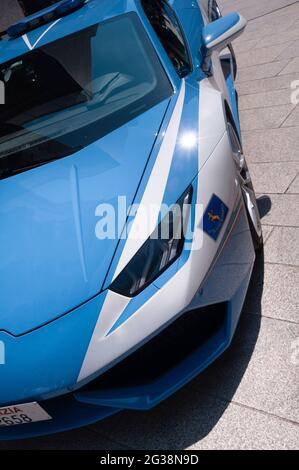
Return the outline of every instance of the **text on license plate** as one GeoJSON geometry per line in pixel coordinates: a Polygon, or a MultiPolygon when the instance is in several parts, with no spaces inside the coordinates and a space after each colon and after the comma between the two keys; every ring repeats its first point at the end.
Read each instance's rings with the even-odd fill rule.
{"type": "Polygon", "coordinates": [[[0,427],[15,426],[15,425],[28,424],[35,422],[43,421],[47,420],[51,420],[52,418],[38,403],[34,402],[29,403],[17,405],[13,405],[6,407],[0,408],[0,427]]]}

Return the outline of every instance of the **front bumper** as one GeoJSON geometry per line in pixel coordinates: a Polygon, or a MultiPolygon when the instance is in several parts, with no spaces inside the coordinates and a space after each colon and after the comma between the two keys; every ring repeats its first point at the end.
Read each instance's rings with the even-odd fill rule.
{"type": "MultiPolygon", "coordinates": [[[[118,357],[116,363],[105,372],[89,381],[76,384],[86,349],[96,323],[98,314],[105,300],[102,294],[75,311],[40,329],[18,338],[10,338],[11,343],[7,342],[7,361],[10,357],[10,345],[15,347],[17,342],[22,353],[10,359],[17,361],[13,370],[18,371],[19,377],[5,376],[5,366],[1,366],[0,405],[38,400],[54,420],[0,429],[0,439],[17,439],[56,432],[83,426],[107,417],[124,408],[139,409],[148,409],[156,405],[187,383],[210,364],[229,346],[236,328],[248,286],[255,257],[244,206],[242,203],[238,214],[232,224],[231,230],[219,248],[216,259],[205,279],[188,305],[152,335],[148,336],[142,343],[137,343],[135,348],[118,357]],[[70,328],[73,336],[66,341],[65,335],[66,328],[70,328]],[[38,387],[29,386],[33,377],[38,377],[38,387]],[[32,350],[40,351],[40,355],[32,354],[32,350]],[[31,337],[26,350],[26,341],[31,337]],[[46,338],[51,338],[51,345],[46,338]]],[[[10,336],[5,333],[0,333],[0,339],[10,336]]],[[[121,334],[122,327],[115,331],[121,334]]]]}
{"type": "Polygon", "coordinates": [[[44,409],[52,418],[52,420],[21,425],[0,428],[0,440],[14,440],[31,438],[33,437],[47,435],[70,430],[94,423],[112,415],[119,411],[118,409],[100,406],[96,406],[80,403],[71,393],[54,399],[42,401],[41,405],[44,409]]]}
{"type": "Polygon", "coordinates": [[[76,398],[85,403],[103,405],[110,407],[145,410],[152,408],[175,392],[195,377],[227,349],[230,344],[237,326],[248,287],[255,258],[246,212],[243,203],[232,224],[231,231],[220,246],[213,266],[188,306],[184,309],[158,332],[115,365],[75,393],[76,398]]]}

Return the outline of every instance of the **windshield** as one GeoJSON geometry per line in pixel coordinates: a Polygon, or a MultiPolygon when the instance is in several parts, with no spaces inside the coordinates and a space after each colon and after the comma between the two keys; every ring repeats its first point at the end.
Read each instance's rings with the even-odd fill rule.
{"type": "Polygon", "coordinates": [[[0,106],[0,178],[4,178],[76,152],[141,114],[172,94],[172,88],[165,72],[136,14],[130,13],[87,28],[32,51],[0,65],[0,79],[5,83],[5,104],[0,106]]]}

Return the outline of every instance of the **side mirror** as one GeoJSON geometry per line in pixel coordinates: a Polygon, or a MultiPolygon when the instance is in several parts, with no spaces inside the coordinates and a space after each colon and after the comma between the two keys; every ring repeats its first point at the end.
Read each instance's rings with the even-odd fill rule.
{"type": "Polygon", "coordinates": [[[203,66],[204,71],[208,71],[210,59],[212,52],[216,51],[220,51],[226,47],[236,38],[243,32],[247,24],[247,22],[243,16],[238,13],[231,13],[210,23],[204,27],[202,32],[203,46],[205,50],[205,58],[203,66]]]}

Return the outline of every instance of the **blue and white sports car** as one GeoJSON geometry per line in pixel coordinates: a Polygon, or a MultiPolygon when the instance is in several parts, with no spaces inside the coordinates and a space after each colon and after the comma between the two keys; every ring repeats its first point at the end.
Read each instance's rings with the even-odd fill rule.
{"type": "Polygon", "coordinates": [[[51,433],[89,424],[124,409],[149,409],[172,394],[202,371],[229,346],[236,328],[250,279],[257,249],[262,246],[261,225],[254,192],[242,150],[235,83],[236,66],[231,41],[245,29],[246,21],[237,12],[222,17],[214,0],[62,0],[24,18],[0,34],[0,81],[4,104],[0,104],[0,439],[12,439],[51,433]]]}

